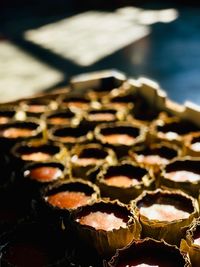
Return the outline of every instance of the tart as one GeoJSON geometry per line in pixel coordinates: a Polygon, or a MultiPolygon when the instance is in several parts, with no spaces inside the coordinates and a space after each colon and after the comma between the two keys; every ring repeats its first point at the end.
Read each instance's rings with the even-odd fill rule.
{"type": "Polygon", "coordinates": [[[100,189],[102,196],[111,198],[112,199],[119,199],[121,202],[128,203],[139,195],[146,189],[153,189],[155,185],[155,181],[153,175],[148,170],[137,165],[131,162],[123,161],[114,166],[107,165],[103,167],[100,173],[98,174],[96,182],[100,189]]]}
{"type": "Polygon", "coordinates": [[[123,122],[116,122],[118,123],[108,124],[110,125],[105,124],[101,124],[95,128],[95,138],[99,141],[104,145],[110,146],[112,148],[116,151],[118,158],[129,155],[128,154],[128,150],[134,145],[138,142],[144,140],[145,136],[146,127],[142,126],[139,124],[123,122]]]}
{"type": "Polygon", "coordinates": [[[163,191],[158,189],[155,191],[147,191],[141,194],[132,204],[135,208],[136,213],[137,213],[142,226],[142,231],[143,237],[151,237],[159,240],[163,239],[170,244],[179,245],[180,241],[184,234],[184,229],[189,226],[193,219],[198,216],[199,210],[197,200],[179,191],[163,191]]]}
{"type": "Polygon", "coordinates": [[[170,245],[162,241],[158,241],[150,238],[146,238],[146,239],[138,241],[134,241],[126,247],[121,249],[118,249],[115,254],[112,258],[106,265],[108,267],[157,267],[161,266],[166,267],[190,267],[191,265],[190,261],[187,255],[182,252],[175,246],[170,245]]]}
{"type": "Polygon", "coordinates": [[[87,179],[88,179],[88,172],[94,168],[104,164],[106,163],[111,165],[116,163],[116,156],[114,152],[110,149],[104,147],[99,144],[98,144],[92,143],[94,144],[79,145],[74,148],[71,153],[71,160],[70,160],[72,168],[72,176],[75,177],[81,177],[87,179]]]}
{"type": "Polygon", "coordinates": [[[187,158],[189,157],[178,159],[168,164],[164,167],[160,176],[160,186],[163,188],[169,188],[178,189],[182,190],[191,195],[195,197],[198,197],[200,188],[200,177],[199,160],[194,158],[187,158]]]}
{"type": "Polygon", "coordinates": [[[111,256],[115,251],[118,248],[124,247],[126,245],[134,238],[136,239],[140,237],[140,226],[131,208],[119,202],[115,201],[105,201],[101,200],[89,205],[85,206],[76,210],[72,214],[72,225],[75,232],[84,243],[90,245],[94,246],[99,254],[105,257],[111,256]]]}
{"type": "Polygon", "coordinates": [[[91,133],[90,128],[83,126],[65,126],[63,127],[53,127],[49,132],[49,138],[50,140],[59,142],[64,144],[68,147],[70,148],[76,144],[86,143],[88,141],[92,138],[92,134],[91,133]]]}

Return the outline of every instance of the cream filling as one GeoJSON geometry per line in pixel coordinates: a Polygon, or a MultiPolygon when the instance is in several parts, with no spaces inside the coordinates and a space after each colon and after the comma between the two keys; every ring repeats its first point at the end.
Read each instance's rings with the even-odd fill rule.
{"type": "Polygon", "coordinates": [[[112,231],[114,229],[119,229],[120,227],[125,228],[126,228],[126,224],[122,219],[115,216],[114,213],[109,213],[97,211],[96,212],[92,212],[85,216],[81,217],[82,218],[75,220],[78,221],[80,224],[90,226],[98,230],[112,231]]]}
{"type": "Polygon", "coordinates": [[[117,144],[126,145],[130,145],[134,144],[135,140],[135,137],[131,136],[127,134],[110,134],[108,135],[104,135],[103,138],[104,141],[110,144],[117,144]]]}
{"type": "Polygon", "coordinates": [[[170,222],[175,220],[179,220],[188,218],[190,215],[191,214],[182,210],[177,209],[176,207],[172,205],[158,204],[154,204],[148,207],[141,207],[140,210],[140,214],[146,217],[150,220],[166,221],[170,222]]]}
{"type": "Polygon", "coordinates": [[[165,165],[169,163],[169,160],[165,158],[161,157],[158,155],[137,155],[137,160],[140,164],[141,163],[152,165],[165,165]]]}
{"type": "Polygon", "coordinates": [[[104,180],[106,184],[110,186],[123,187],[128,188],[132,186],[137,185],[140,183],[137,179],[131,179],[130,177],[121,175],[117,175],[115,176],[114,176],[107,178],[104,180]]]}
{"type": "Polygon", "coordinates": [[[189,171],[181,170],[182,171],[177,171],[166,173],[165,177],[176,182],[196,182],[200,181],[200,174],[194,173],[189,171]]]}

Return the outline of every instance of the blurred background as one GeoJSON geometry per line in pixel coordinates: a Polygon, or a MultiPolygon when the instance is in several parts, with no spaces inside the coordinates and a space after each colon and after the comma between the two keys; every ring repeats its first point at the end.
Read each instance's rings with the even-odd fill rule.
{"type": "Polygon", "coordinates": [[[50,90],[56,87],[66,85],[71,76],[87,72],[108,69],[116,69],[125,73],[130,77],[137,78],[141,76],[145,76],[158,82],[167,93],[170,98],[180,103],[188,100],[200,105],[200,8],[195,1],[152,1],[138,0],[134,1],[128,0],[81,0],[0,0],[0,102],[13,100],[17,98],[29,96],[37,92],[50,90]]]}

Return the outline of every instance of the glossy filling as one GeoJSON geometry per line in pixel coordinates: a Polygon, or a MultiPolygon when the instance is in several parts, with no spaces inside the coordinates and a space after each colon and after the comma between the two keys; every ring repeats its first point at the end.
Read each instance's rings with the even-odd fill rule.
{"type": "Polygon", "coordinates": [[[75,143],[77,140],[77,138],[72,136],[61,136],[63,137],[59,137],[59,141],[69,143],[75,143]]]}
{"type": "Polygon", "coordinates": [[[127,176],[121,175],[117,175],[115,176],[109,177],[104,180],[105,183],[110,186],[123,187],[128,188],[132,186],[137,185],[140,183],[137,179],[131,178],[127,176]]]}
{"type": "Polygon", "coordinates": [[[83,166],[93,165],[100,164],[102,161],[102,159],[92,158],[94,157],[83,158],[79,158],[75,155],[76,156],[73,156],[71,160],[72,160],[73,163],[78,165],[83,166]]]}
{"type": "Polygon", "coordinates": [[[180,136],[175,132],[170,131],[166,133],[159,132],[159,136],[162,138],[165,138],[169,140],[175,140],[180,136]]]}
{"type": "Polygon", "coordinates": [[[98,211],[94,212],[92,212],[85,216],[81,217],[82,218],[75,220],[78,222],[83,225],[91,226],[97,230],[99,230],[112,231],[113,229],[126,228],[126,224],[122,219],[118,217],[113,213],[109,213],[98,211]]]}
{"type": "Polygon", "coordinates": [[[68,123],[70,120],[71,119],[60,117],[55,117],[51,118],[48,118],[48,121],[49,123],[57,125],[64,124],[68,123]]]}
{"type": "Polygon", "coordinates": [[[76,102],[76,101],[72,102],[66,102],[62,103],[64,104],[64,106],[72,108],[84,109],[89,107],[89,105],[90,104],[79,101],[76,102]]]}
{"type": "Polygon", "coordinates": [[[42,113],[46,111],[46,106],[42,105],[29,105],[27,110],[28,112],[37,113],[42,113]]]}
{"type": "Polygon", "coordinates": [[[0,124],[7,124],[5,123],[9,122],[10,118],[9,118],[5,116],[1,116],[0,119],[0,124]]]}
{"type": "Polygon", "coordinates": [[[172,180],[176,182],[196,182],[200,181],[200,174],[195,173],[193,172],[182,170],[181,171],[177,171],[166,173],[165,177],[168,179],[172,180]]]}
{"type": "Polygon", "coordinates": [[[114,114],[110,113],[98,113],[94,114],[88,114],[88,120],[93,121],[114,121],[116,118],[114,114]]]}
{"type": "Polygon", "coordinates": [[[196,245],[200,246],[200,237],[193,240],[195,241],[193,243],[196,245]]]}
{"type": "Polygon", "coordinates": [[[200,152],[200,142],[196,142],[192,144],[191,145],[191,149],[197,152],[200,152]]]}
{"type": "Polygon", "coordinates": [[[137,155],[137,160],[140,164],[141,163],[152,165],[164,165],[169,163],[169,160],[165,158],[161,157],[158,155],[137,155]]]}
{"type": "Polygon", "coordinates": [[[41,152],[33,152],[35,153],[23,154],[22,153],[21,158],[26,161],[44,161],[48,160],[53,156],[47,153],[41,152]]]}
{"type": "Polygon", "coordinates": [[[6,129],[0,134],[4,137],[9,138],[15,138],[24,137],[28,137],[32,135],[34,131],[30,129],[26,128],[18,128],[13,127],[6,129]]]}
{"type": "Polygon", "coordinates": [[[30,178],[34,180],[36,180],[42,182],[48,182],[59,179],[62,175],[62,171],[59,168],[47,166],[40,166],[42,167],[37,167],[30,170],[25,171],[25,176],[30,178]]]}
{"type": "Polygon", "coordinates": [[[184,211],[176,208],[176,207],[172,205],[158,204],[154,204],[148,207],[141,207],[140,210],[140,214],[144,216],[150,220],[166,221],[170,222],[175,220],[179,220],[188,218],[190,215],[190,213],[184,211]]]}
{"type": "Polygon", "coordinates": [[[127,134],[110,134],[108,135],[104,135],[103,137],[103,141],[110,144],[117,144],[126,145],[130,145],[134,144],[135,140],[135,137],[131,136],[127,134]]]}
{"type": "Polygon", "coordinates": [[[77,208],[84,205],[88,204],[91,199],[91,196],[87,196],[86,194],[82,192],[66,191],[64,192],[60,192],[53,195],[49,196],[45,198],[47,202],[53,206],[61,208],[67,208],[72,209],[77,208]]]}

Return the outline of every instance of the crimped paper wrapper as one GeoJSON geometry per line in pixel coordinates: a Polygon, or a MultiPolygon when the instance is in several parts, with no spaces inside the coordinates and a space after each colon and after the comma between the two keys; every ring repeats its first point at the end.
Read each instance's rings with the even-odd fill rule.
{"type": "Polygon", "coordinates": [[[68,191],[72,191],[83,192],[90,196],[90,200],[89,200],[88,204],[94,203],[96,200],[100,198],[100,193],[99,188],[95,185],[88,181],[85,181],[79,178],[80,179],[69,179],[66,175],[65,180],[61,180],[45,187],[41,190],[40,195],[40,197],[34,202],[33,203],[33,208],[37,218],[41,219],[43,221],[54,223],[55,226],[56,224],[59,228],[63,227],[63,217],[65,217],[65,228],[68,228],[69,224],[69,217],[74,209],[72,208],[62,208],[55,206],[51,205],[47,200],[47,197],[53,194],[55,194],[59,192],[68,191]]]}
{"type": "Polygon", "coordinates": [[[121,109],[125,108],[129,110],[129,112],[133,112],[134,107],[137,100],[138,100],[135,92],[134,94],[133,91],[128,89],[129,90],[121,91],[113,91],[103,97],[101,101],[102,101],[103,105],[108,107],[113,108],[121,109]]]}
{"type": "Polygon", "coordinates": [[[24,168],[21,171],[19,177],[16,177],[17,181],[16,182],[16,186],[18,186],[18,191],[22,192],[21,193],[19,197],[27,201],[31,202],[33,198],[34,199],[37,199],[40,195],[40,191],[44,188],[57,182],[66,179],[66,177],[69,177],[69,173],[70,173],[69,167],[57,161],[51,161],[47,162],[41,162],[31,163],[25,164],[24,168]],[[34,168],[35,167],[53,167],[57,168],[62,172],[60,176],[56,179],[54,180],[44,181],[33,179],[27,175],[26,176],[26,172],[34,168]]]}
{"type": "Polygon", "coordinates": [[[166,173],[176,171],[189,171],[200,175],[200,171],[199,166],[200,162],[200,158],[184,157],[183,158],[179,158],[174,160],[163,168],[160,177],[160,181],[159,183],[161,188],[170,190],[171,189],[177,189],[181,190],[190,195],[196,198],[198,198],[199,193],[200,189],[200,180],[194,181],[195,182],[189,181],[180,181],[178,182],[170,179],[166,177],[166,173]]]}
{"type": "Polygon", "coordinates": [[[189,121],[185,120],[181,120],[180,118],[176,117],[168,117],[164,118],[160,118],[156,120],[152,124],[148,133],[147,139],[151,142],[165,141],[170,143],[175,144],[183,148],[183,145],[185,136],[191,133],[199,131],[199,128],[194,124],[189,121]]]}
{"type": "Polygon", "coordinates": [[[147,263],[151,265],[147,266],[169,266],[190,267],[192,266],[188,255],[182,252],[175,246],[170,245],[163,241],[159,241],[149,238],[144,238],[146,239],[131,242],[129,245],[121,249],[117,249],[115,254],[109,262],[104,262],[104,267],[132,266],[133,263],[135,267],[136,266],[141,266],[137,264],[147,263]],[[135,265],[134,263],[135,260],[135,265]]]}
{"type": "Polygon", "coordinates": [[[74,126],[78,125],[82,117],[81,113],[77,111],[76,112],[72,110],[65,108],[67,109],[61,109],[44,113],[42,117],[46,123],[48,128],[50,128],[61,125],[71,126],[75,125],[74,126]],[[58,120],[61,119],[60,121],[58,120]],[[57,122],[56,120],[57,118],[57,122]]]}
{"type": "Polygon", "coordinates": [[[170,162],[181,154],[181,150],[178,146],[164,142],[156,143],[152,143],[148,144],[147,142],[142,142],[144,143],[139,143],[131,149],[129,151],[129,156],[141,166],[150,169],[152,169],[156,176],[160,173],[160,169],[168,163],[170,162]],[[158,156],[158,158],[156,161],[154,160],[151,162],[147,160],[145,160],[145,156],[158,156]],[[159,160],[160,157],[160,162],[159,160]]]}
{"type": "Polygon", "coordinates": [[[194,244],[194,234],[197,233],[195,232],[200,233],[200,219],[198,218],[192,222],[189,228],[186,233],[186,238],[182,239],[181,242],[180,246],[180,250],[185,253],[188,253],[193,267],[198,267],[200,262],[200,246],[196,244],[194,244]]]}
{"type": "Polygon", "coordinates": [[[95,143],[90,143],[92,144],[79,145],[75,146],[71,153],[71,159],[72,177],[80,177],[87,180],[90,179],[90,175],[87,174],[92,171],[95,168],[104,164],[109,164],[113,165],[116,164],[117,160],[115,153],[112,149],[104,147],[99,144],[95,143]],[[81,159],[81,155],[84,158],[95,158],[100,160],[95,163],[85,165],[81,165],[76,162],[76,158],[78,160],[79,156],[81,159]]]}
{"type": "Polygon", "coordinates": [[[24,128],[31,129],[32,132],[33,133],[28,136],[22,137],[12,138],[8,138],[0,134],[0,145],[1,151],[8,152],[12,147],[12,146],[16,144],[16,142],[29,141],[34,139],[35,140],[39,140],[44,139],[45,133],[45,125],[43,121],[36,119],[32,118],[30,119],[25,121],[15,120],[11,120],[9,123],[0,125],[0,133],[7,129],[15,127],[18,128],[24,128]]]}
{"type": "Polygon", "coordinates": [[[92,103],[88,96],[81,94],[78,92],[70,93],[61,95],[58,101],[60,103],[59,106],[59,107],[63,109],[68,108],[72,109],[70,110],[79,111],[87,110],[91,107],[91,103],[92,103]]]}
{"type": "Polygon", "coordinates": [[[144,190],[151,190],[155,189],[155,179],[151,170],[150,171],[146,169],[141,167],[135,163],[130,161],[123,161],[114,166],[106,165],[102,168],[97,177],[96,183],[99,187],[101,192],[102,197],[108,197],[111,199],[117,199],[124,203],[128,203],[132,200],[139,196],[144,190]],[[124,186],[118,187],[120,186],[108,185],[106,182],[106,177],[109,177],[116,176],[119,175],[130,177],[133,179],[138,179],[139,183],[137,185],[133,185],[129,187],[124,186]]]}
{"type": "Polygon", "coordinates": [[[123,247],[130,243],[134,239],[139,239],[140,237],[141,227],[132,209],[128,206],[123,204],[118,201],[100,200],[95,203],[76,210],[72,213],[72,226],[75,232],[82,241],[91,246],[93,246],[102,257],[110,257],[114,253],[117,248],[123,247]],[[97,230],[91,226],[83,225],[76,221],[77,217],[78,218],[87,211],[89,212],[92,211],[114,212],[114,214],[118,214],[125,217],[127,221],[127,227],[125,228],[120,227],[119,229],[115,229],[110,231],[101,230],[97,230]]]}
{"type": "Polygon", "coordinates": [[[48,138],[49,140],[59,142],[65,145],[65,146],[70,149],[75,146],[74,145],[78,144],[82,144],[87,143],[91,141],[93,137],[93,134],[90,128],[90,127],[83,126],[79,125],[80,126],[60,126],[54,127],[48,131],[48,138]],[[67,137],[68,139],[66,140],[62,138],[67,137]]]}
{"type": "Polygon", "coordinates": [[[91,128],[94,129],[98,124],[102,124],[103,123],[108,124],[126,120],[127,116],[129,110],[124,107],[119,109],[115,108],[107,107],[101,105],[97,108],[92,108],[88,110],[85,113],[82,120],[81,124],[86,125],[91,128]],[[95,118],[96,115],[96,120],[95,118]]]}
{"type": "Polygon", "coordinates": [[[135,122],[134,123],[130,122],[115,122],[117,123],[107,124],[100,124],[95,128],[94,133],[96,140],[100,142],[101,144],[112,148],[116,153],[118,158],[121,158],[127,156],[130,149],[130,148],[138,142],[141,142],[145,140],[147,129],[145,126],[135,122]],[[129,145],[130,144],[118,144],[120,143],[111,144],[104,140],[104,135],[108,135],[110,134],[129,134],[129,135],[134,137],[135,139],[133,143],[129,145]]]}
{"type": "Polygon", "coordinates": [[[185,156],[198,157],[200,158],[200,132],[196,132],[198,133],[193,133],[188,135],[184,138],[184,142],[183,153],[185,156]]]}
{"type": "Polygon", "coordinates": [[[142,237],[150,237],[159,240],[163,239],[170,244],[179,246],[181,240],[184,236],[186,229],[190,224],[194,218],[199,216],[199,208],[197,200],[178,190],[170,191],[158,189],[155,191],[144,191],[136,200],[131,203],[139,219],[142,226],[142,237]],[[145,198],[150,204],[156,203],[158,204],[165,203],[169,204],[171,203],[175,205],[182,206],[182,209],[186,211],[187,210],[190,214],[189,218],[184,219],[176,220],[169,222],[167,221],[151,220],[144,216],[140,214],[139,207],[145,202],[145,198]],[[154,196],[157,201],[153,201],[154,196]],[[162,199],[166,199],[163,203],[162,199]],[[187,209],[185,208],[187,204],[187,209]],[[170,199],[171,196],[171,201],[170,199]]]}

